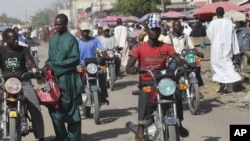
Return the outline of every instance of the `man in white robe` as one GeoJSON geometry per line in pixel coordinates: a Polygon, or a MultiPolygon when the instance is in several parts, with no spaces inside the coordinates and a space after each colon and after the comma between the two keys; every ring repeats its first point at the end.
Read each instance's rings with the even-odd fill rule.
{"type": "MultiPolygon", "coordinates": [[[[122,25],[122,21],[119,17],[119,19],[117,19],[117,25],[114,29],[114,36],[118,44],[118,47],[122,48],[121,55],[121,63],[122,69],[126,69],[125,68],[126,66],[128,61],[129,55],[128,37],[128,31],[127,27],[122,25]]],[[[121,70],[123,71],[125,70],[121,70]]]]}
{"type": "Polygon", "coordinates": [[[207,35],[211,42],[211,55],[210,61],[211,59],[211,65],[214,72],[213,79],[213,81],[220,83],[220,88],[217,92],[232,92],[233,90],[233,83],[238,81],[241,80],[241,76],[236,72],[232,61],[232,56],[239,53],[239,48],[237,39],[233,24],[230,20],[226,19],[223,18],[224,13],[224,9],[221,7],[216,8],[216,12],[218,19],[212,21],[209,25],[207,31],[207,35]],[[226,89],[224,90],[225,85],[226,89]]]}

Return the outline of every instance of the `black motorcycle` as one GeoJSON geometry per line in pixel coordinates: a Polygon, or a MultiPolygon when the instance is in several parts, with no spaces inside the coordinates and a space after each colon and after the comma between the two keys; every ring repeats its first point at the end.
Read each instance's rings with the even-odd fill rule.
{"type": "MultiPolygon", "coordinates": [[[[176,79],[174,73],[167,72],[166,70],[158,70],[154,73],[149,69],[144,68],[139,70],[139,73],[148,73],[151,75],[152,79],[151,81],[143,82],[140,83],[140,90],[136,91],[133,91],[133,94],[149,94],[150,96],[150,103],[153,110],[153,113],[154,117],[153,122],[145,127],[145,134],[146,140],[151,141],[180,141],[179,130],[179,120],[177,116],[176,101],[176,91],[177,87],[179,87],[176,82],[176,79]]],[[[137,132],[138,126],[137,126],[130,121],[126,123],[126,127],[128,128],[135,133],[137,132]]]]}

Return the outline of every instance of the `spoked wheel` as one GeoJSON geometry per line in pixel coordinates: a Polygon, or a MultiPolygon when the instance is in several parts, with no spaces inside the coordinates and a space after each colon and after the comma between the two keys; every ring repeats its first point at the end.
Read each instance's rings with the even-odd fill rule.
{"type": "Polygon", "coordinates": [[[93,100],[94,104],[93,111],[94,109],[93,113],[95,124],[99,124],[100,122],[99,107],[99,102],[98,93],[99,92],[95,91],[93,93],[93,100]]]}
{"type": "Polygon", "coordinates": [[[109,84],[110,82],[109,86],[110,84],[110,90],[113,91],[114,89],[115,73],[115,70],[112,68],[110,68],[110,79],[109,84]]]}
{"type": "Polygon", "coordinates": [[[190,96],[192,97],[188,98],[189,109],[191,113],[191,114],[196,115],[199,109],[200,103],[200,97],[198,84],[196,82],[195,84],[191,83],[190,86],[189,90],[190,92],[190,96]]]}

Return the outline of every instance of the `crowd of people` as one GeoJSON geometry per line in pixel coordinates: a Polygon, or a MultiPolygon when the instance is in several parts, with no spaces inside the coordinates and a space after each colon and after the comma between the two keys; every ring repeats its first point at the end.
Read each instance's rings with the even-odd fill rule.
{"type": "MultiPolygon", "coordinates": [[[[83,59],[97,57],[97,52],[102,53],[100,59],[104,59],[108,56],[106,50],[115,48],[121,51],[121,58],[116,58],[116,73],[117,79],[122,72],[127,75],[137,73],[138,68],[150,65],[159,65],[157,69],[162,68],[166,68],[166,58],[170,56],[175,59],[177,63],[169,65],[169,69],[175,70],[178,67],[187,63],[177,55],[184,49],[196,49],[190,37],[196,37],[207,36],[211,42],[211,65],[214,72],[213,81],[220,83],[219,93],[228,93],[233,91],[233,83],[240,81],[242,79],[239,73],[235,71],[232,59],[233,55],[240,54],[240,49],[236,35],[236,30],[231,20],[223,19],[224,9],[218,6],[216,13],[218,18],[214,20],[205,28],[201,22],[195,22],[190,29],[189,25],[182,24],[181,20],[174,20],[170,26],[162,23],[160,15],[156,13],[150,14],[147,20],[142,24],[125,25],[121,19],[117,19],[117,25],[114,27],[107,25],[101,26],[97,26],[92,30],[89,22],[81,22],[75,32],[68,31],[68,19],[66,15],[60,14],[56,16],[54,23],[53,31],[49,32],[48,28],[44,28],[43,41],[49,44],[48,58],[44,65],[54,70],[53,71],[62,93],[59,103],[60,109],[48,107],[49,112],[54,128],[56,136],[55,141],[70,140],[81,141],[81,118],[78,106],[82,104],[81,92],[82,84],[81,76],[76,71],[76,66],[81,63],[85,63],[83,59]],[[63,124],[67,122],[67,127],[63,124]],[[138,66],[134,65],[138,62],[138,66]]],[[[35,43],[29,41],[32,29],[27,31],[28,34],[20,34],[18,27],[5,30],[2,34],[3,47],[0,48],[0,67],[4,74],[10,71],[24,72],[33,67],[36,73],[39,67],[34,62],[27,48],[23,47],[22,43],[30,45],[35,43]],[[6,67],[4,62],[10,58],[18,56],[19,65],[11,66],[6,67]],[[26,64],[28,61],[28,69],[26,64]]],[[[32,119],[36,119],[32,122],[34,129],[34,136],[40,141],[44,141],[44,125],[38,100],[29,82],[22,82],[26,98],[30,101],[28,107],[31,113],[32,119]]],[[[144,135],[144,125],[151,121],[151,112],[149,102],[148,104],[149,95],[140,93],[138,107],[138,122],[139,126],[138,131],[135,137],[135,141],[143,141],[144,135]]],[[[100,95],[102,103],[109,104],[106,82],[106,76],[104,73],[99,76],[100,87],[101,91],[100,95]]],[[[184,118],[183,113],[182,96],[180,95],[177,101],[177,115],[181,122],[184,118]]],[[[197,66],[196,76],[200,87],[204,85],[200,72],[201,68],[197,66]]],[[[180,136],[185,137],[189,136],[188,130],[182,126],[180,121],[180,136]]],[[[140,74],[139,79],[140,82],[150,79],[149,75],[140,74]]]]}

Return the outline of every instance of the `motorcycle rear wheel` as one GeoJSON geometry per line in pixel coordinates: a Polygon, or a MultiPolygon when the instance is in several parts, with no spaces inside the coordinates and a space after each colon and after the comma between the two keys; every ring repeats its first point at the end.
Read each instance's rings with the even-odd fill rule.
{"type": "Polygon", "coordinates": [[[192,97],[188,98],[188,103],[189,109],[192,115],[196,115],[199,109],[200,105],[200,98],[199,87],[197,83],[191,83],[190,86],[189,90],[190,92],[190,96],[192,97]]]}
{"type": "Polygon", "coordinates": [[[95,123],[95,124],[99,124],[100,122],[99,107],[99,102],[98,93],[99,92],[95,91],[91,93],[93,93],[93,100],[94,104],[93,111],[94,109],[93,114],[93,115],[95,123]]]}

